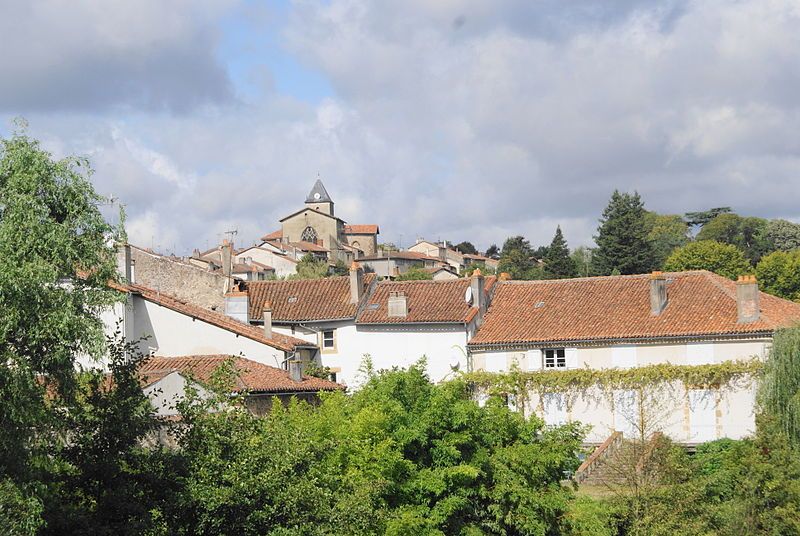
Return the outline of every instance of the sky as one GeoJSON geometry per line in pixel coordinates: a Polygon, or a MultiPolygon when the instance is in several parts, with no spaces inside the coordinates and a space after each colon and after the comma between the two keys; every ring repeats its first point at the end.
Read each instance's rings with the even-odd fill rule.
{"type": "Polygon", "coordinates": [[[649,210],[675,214],[728,205],[740,214],[800,221],[800,4],[797,0],[620,0],[616,1],[556,0],[304,0],[261,2],[238,0],[40,0],[0,0],[0,136],[11,135],[14,117],[26,119],[28,132],[56,157],[77,154],[91,159],[95,189],[124,203],[132,243],[180,255],[211,247],[235,229],[237,245],[248,245],[279,227],[278,219],[297,210],[319,175],[336,204],[336,214],[350,223],[379,223],[382,241],[409,246],[418,238],[472,241],[482,249],[513,235],[524,235],[536,246],[549,243],[558,224],[571,246],[590,245],[600,215],[614,189],[639,192],[649,210]]]}

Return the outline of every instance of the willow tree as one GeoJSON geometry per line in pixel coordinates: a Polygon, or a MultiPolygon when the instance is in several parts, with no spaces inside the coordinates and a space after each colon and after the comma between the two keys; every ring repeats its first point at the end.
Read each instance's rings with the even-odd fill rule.
{"type": "Polygon", "coordinates": [[[765,365],[763,380],[759,392],[762,410],[769,416],[773,417],[795,445],[800,445],[800,326],[777,331],[774,336],[772,348],[765,365]]]}

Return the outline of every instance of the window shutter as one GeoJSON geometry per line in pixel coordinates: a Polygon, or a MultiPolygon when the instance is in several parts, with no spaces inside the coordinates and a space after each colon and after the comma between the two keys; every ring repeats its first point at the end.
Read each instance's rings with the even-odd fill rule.
{"type": "Polygon", "coordinates": [[[537,371],[542,369],[542,351],[537,349],[527,351],[527,363],[529,371],[537,371]]]}
{"type": "Polygon", "coordinates": [[[577,348],[565,348],[565,353],[566,369],[573,369],[578,367],[577,351],[578,352],[577,348]]]}

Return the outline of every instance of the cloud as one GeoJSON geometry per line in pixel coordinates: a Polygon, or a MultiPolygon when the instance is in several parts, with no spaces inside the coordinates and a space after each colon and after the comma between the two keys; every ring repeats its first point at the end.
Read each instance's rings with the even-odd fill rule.
{"type": "Polygon", "coordinates": [[[185,112],[206,104],[230,100],[232,92],[225,68],[214,54],[219,35],[216,22],[231,6],[228,0],[181,0],[166,2],[151,0],[128,2],[123,0],[91,1],[46,0],[39,2],[0,2],[0,70],[4,79],[0,89],[0,109],[15,113],[37,111],[131,109],[167,110],[185,112]]]}
{"type": "MultiPolygon", "coordinates": [[[[100,189],[123,198],[138,235],[161,234],[182,252],[220,240],[226,230],[238,229],[237,241],[244,244],[279,226],[276,220],[298,208],[319,173],[337,204],[337,214],[352,223],[379,223],[383,240],[409,243],[416,237],[469,240],[483,247],[520,233],[537,245],[548,243],[560,223],[571,246],[590,243],[599,216],[613,190],[639,190],[649,208],[670,214],[728,205],[744,214],[800,220],[796,199],[800,179],[800,47],[800,8],[790,0],[599,2],[423,1],[299,0],[292,4],[283,36],[288,51],[329,83],[335,94],[313,104],[270,88],[247,102],[226,101],[224,85],[200,87],[194,81],[173,91],[169,83],[156,107],[146,98],[101,85],[100,112],[49,96],[40,97],[40,111],[29,115],[33,133],[66,152],[88,153],[98,169],[94,179],[100,189]],[[107,110],[121,102],[133,108],[123,114],[107,110]],[[62,111],[44,112],[51,103],[62,111]]],[[[206,74],[231,58],[214,59],[215,19],[227,6],[180,4],[173,12],[194,13],[194,19],[157,21],[156,28],[107,30],[106,42],[129,62],[144,50],[156,50],[151,60],[184,75],[173,51],[196,47],[206,74]],[[177,23],[175,35],[164,30],[177,23]]],[[[25,69],[45,73],[41,58],[25,69]]],[[[32,86],[27,74],[15,83],[32,86]]],[[[104,13],[92,27],[103,27],[104,13]]]]}

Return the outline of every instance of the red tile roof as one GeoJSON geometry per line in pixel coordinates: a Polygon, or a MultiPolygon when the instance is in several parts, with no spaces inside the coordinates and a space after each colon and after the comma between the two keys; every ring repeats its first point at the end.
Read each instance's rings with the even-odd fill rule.
{"type": "Polygon", "coordinates": [[[348,224],[350,225],[345,225],[344,230],[345,234],[379,234],[379,229],[378,225],[372,224],[348,224]]]}
{"type": "MultiPolygon", "coordinates": [[[[468,323],[478,312],[477,308],[471,307],[465,300],[466,289],[470,286],[470,279],[465,278],[448,281],[380,281],[359,314],[357,322],[362,324],[413,323],[468,323]],[[403,292],[407,298],[408,313],[406,317],[388,317],[388,299],[391,292],[403,292]]],[[[495,277],[487,277],[484,286],[487,296],[495,280],[495,277]]]]}
{"type": "MultiPolygon", "coordinates": [[[[268,302],[272,309],[273,322],[288,322],[328,320],[354,318],[359,304],[350,304],[350,276],[339,276],[310,280],[258,281],[248,283],[250,318],[261,318],[265,306],[268,302]]],[[[365,274],[363,280],[365,296],[375,278],[374,274],[365,274]]]]}
{"type": "Polygon", "coordinates": [[[302,381],[296,382],[291,379],[287,371],[237,356],[219,355],[197,355],[193,356],[157,357],[149,358],[139,369],[145,384],[149,385],[171,373],[176,371],[186,376],[190,376],[201,383],[209,382],[214,371],[229,359],[233,359],[233,365],[238,375],[235,379],[235,391],[242,391],[280,393],[330,391],[345,389],[342,385],[327,380],[304,375],[302,381]]]}
{"type": "Polygon", "coordinates": [[[281,239],[283,235],[282,233],[282,229],[278,229],[278,230],[272,232],[262,237],[261,238],[262,241],[266,241],[277,240],[281,239]]]}
{"type": "Polygon", "coordinates": [[[274,271],[274,268],[256,261],[252,261],[249,263],[239,262],[233,263],[232,268],[232,273],[244,273],[264,271],[274,271]]]}
{"type": "Polygon", "coordinates": [[[736,283],[706,270],[663,274],[667,279],[667,305],[659,315],[652,315],[650,309],[650,275],[615,276],[543,281],[501,281],[482,324],[469,346],[491,345],[536,344],[559,342],[728,335],[770,332],[779,327],[800,321],[800,305],[760,292],[761,319],[752,323],[737,323],[736,283]]]}
{"type": "Polygon", "coordinates": [[[258,327],[238,321],[222,313],[215,312],[181,300],[173,296],[136,284],[122,285],[111,282],[110,286],[124,292],[132,292],[139,295],[144,299],[185,315],[248,338],[286,352],[294,351],[298,347],[314,347],[315,345],[301,339],[272,332],[272,338],[265,337],[262,329],[258,327]]]}

